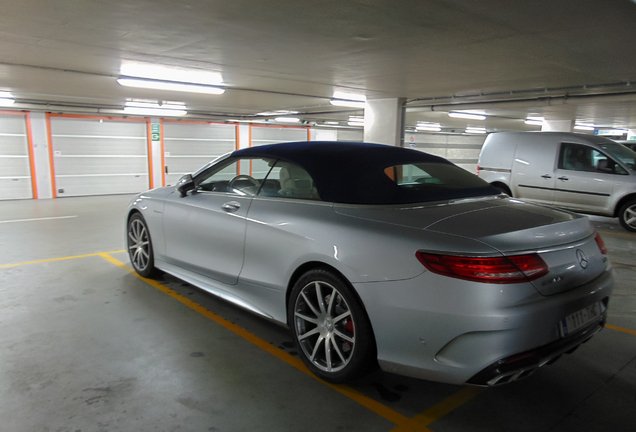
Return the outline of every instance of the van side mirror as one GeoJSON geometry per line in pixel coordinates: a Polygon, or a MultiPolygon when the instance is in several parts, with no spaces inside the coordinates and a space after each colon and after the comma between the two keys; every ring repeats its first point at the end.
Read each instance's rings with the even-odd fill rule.
{"type": "Polygon", "coordinates": [[[194,181],[191,174],[186,174],[180,178],[178,182],[176,187],[179,192],[181,197],[185,197],[186,196],[188,191],[193,190],[195,187],[194,181]]]}

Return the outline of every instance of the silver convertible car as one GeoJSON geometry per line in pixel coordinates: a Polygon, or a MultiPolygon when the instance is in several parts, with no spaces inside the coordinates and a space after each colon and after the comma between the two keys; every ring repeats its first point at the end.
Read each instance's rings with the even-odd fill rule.
{"type": "Polygon", "coordinates": [[[312,372],[329,382],[345,382],[376,366],[393,373],[454,384],[497,385],[523,378],[576,348],[603,328],[614,275],[602,240],[586,217],[509,198],[482,180],[442,158],[415,150],[373,144],[324,142],[298,142],[247,148],[222,156],[191,175],[184,176],[177,185],[144,192],[131,201],[126,217],[126,234],[130,259],[137,273],[148,278],[159,269],[244,308],[290,328],[300,356],[312,372]]]}

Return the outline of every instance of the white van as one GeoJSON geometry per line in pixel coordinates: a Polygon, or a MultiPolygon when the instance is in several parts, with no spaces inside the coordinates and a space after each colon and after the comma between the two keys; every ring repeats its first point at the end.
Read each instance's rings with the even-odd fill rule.
{"type": "Polygon", "coordinates": [[[606,138],[582,134],[554,132],[501,132],[488,135],[480,154],[477,169],[478,176],[512,197],[563,208],[577,212],[617,217],[625,229],[636,232],[636,153],[624,146],[606,138]]]}

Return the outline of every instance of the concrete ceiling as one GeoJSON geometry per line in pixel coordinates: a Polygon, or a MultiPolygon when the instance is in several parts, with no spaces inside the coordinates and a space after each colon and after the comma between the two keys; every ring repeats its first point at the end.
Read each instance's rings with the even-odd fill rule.
{"type": "Polygon", "coordinates": [[[491,115],[485,124],[490,130],[538,130],[520,120],[530,115],[556,119],[575,119],[609,127],[636,128],[636,90],[629,84],[636,79],[636,6],[631,0],[537,0],[529,2],[498,0],[409,0],[391,1],[369,0],[233,0],[229,1],[181,0],[112,0],[96,1],[66,0],[2,0],[0,19],[0,90],[10,91],[18,101],[13,107],[72,112],[119,112],[129,99],[185,102],[191,117],[223,119],[248,118],[263,111],[284,110],[300,111],[299,117],[309,121],[342,120],[363,112],[329,105],[334,90],[366,94],[367,98],[407,98],[407,126],[420,121],[439,122],[452,129],[482,123],[451,119],[446,114],[450,109],[473,110],[491,115]],[[221,73],[226,92],[218,96],[121,87],[116,81],[123,61],[138,61],[221,73]]]}

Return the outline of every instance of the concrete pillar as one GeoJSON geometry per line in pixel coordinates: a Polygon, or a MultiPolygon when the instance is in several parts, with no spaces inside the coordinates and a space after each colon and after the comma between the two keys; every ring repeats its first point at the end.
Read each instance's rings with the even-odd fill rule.
{"type": "Polygon", "coordinates": [[[390,99],[366,100],[365,111],[364,141],[395,146],[402,146],[404,127],[404,106],[405,98],[394,98],[390,99]]]}
{"type": "Polygon", "coordinates": [[[573,131],[573,120],[544,120],[542,126],[541,131],[569,132],[573,131]]]}
{"type": "Polygon", "coordinates": [[[45,113],[38,113],[30,112],[31,126],[31,132],[33,143],[35,175],[36,177],[36,185],[39,199],[48,199],[52,198],[52,188],[49,150],[48,133],[45,113]]]}
{"type": "Polygon", "coordinates": [[[311,128],[311,141],[337,141],[337,129],[315,129],[311,128]]]}

